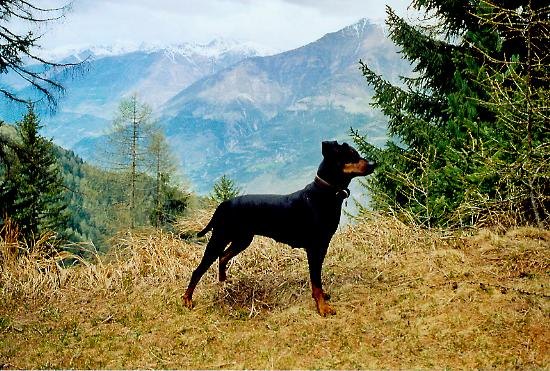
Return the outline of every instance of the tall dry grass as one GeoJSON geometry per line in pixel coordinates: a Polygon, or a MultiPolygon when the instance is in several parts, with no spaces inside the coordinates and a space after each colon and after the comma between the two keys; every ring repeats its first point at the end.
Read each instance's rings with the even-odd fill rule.
{"type": "MultiPolygon", "coordinates": [[[[90,257],[85,259],[65,251],[53,254],[43,254],[54,241],[53,234],[45,234],[33,244],[32,248],[26,248],[16,241],[0,240],[0,250],[3,258],[0,262],[0,292],[4,300],[27,300],[60,298],[70,292],[95,292],[102,295],[111,295],[140,286],[178,285],[183,289],[193,270],[201,259],[207,239],[181,239],[175,234],[153,229],[140,229],[119,233],[111,239],[111,248],[108,254],[100,256],[96,250],[88,248],[85,254],[90,257]],[[18,254],[23,248],[33,252],[28,254],[18,254]],[[73,260],[74,264],[67,266],[62,262],[73,260]]],[[[251,313],[256,313],[256,308],[269,308],[290,303],[295,297],[308,288],[307,266],[301,251],[289,249],[268,239],[257,238],[252,249],[243,254],[243,259],[235,259],[229,268],[233,284],[223,291],[217,290],[217,276],[213,268],[203,279],[204,289],[200,290],[198,297],[209,295],[204,301],[214,304],[221,302],[239,306],[251,306],[251,313]],[[286,293],[281,288],[285,286],[295,286],[286,293]],[[251,280],[250,277],[264,277],[259,280],[251,280]]],[[[178,221],[177,228],[189,235],[193,235],[207,224],[213,210],[198,210],[191,215],[178,221]]]]}
{"type": "MultiPolygon", "coordinates": [[[[69,255],[40,255],[52,241],[46,236],[30,249],[10,237],[0,240],[0,332],[7,341],[0,340],[0,363],[23,368],[425,368],[549,367],[550,342],[548,274],[550,270],[550,231],[524,227],[500,232],[486,230],[459,232],[428,230],[404,224],[394,218],[372,214],[353,225],[343,228],[334,236],[323,270],[324,283],[339,314],[325,320],[317,315],[310,294],[307,263],[304,252],[263,238],[256,238],[250,247],[234,260],[228,271],[229,282],[221,285],[217,282],[217,269],[209,269],[197,289],[195,299],[197,305],[192,312],[183,307],[179,298],[203,253],[207,238],[182,240],[179,235],[151,229],[121,232],[112,239],[112,247],[108,255],[93,254],[71,266],[63,265],[69,255]],[[23,248],[36,253],[21,253],[23,248]]],[[[198,212],[178,222],[183,235],[191,236],[208,222],[212,210],[198,212]]]]}
{"type": "Polygon", "coordinates": [[[42,297],[50,297],[55,294],[55,288],[59,287],[64,271],[62,262],[71,258],[79,258],[65,251],[55,252],[58,241],[55,233],[47,232],[29,241],[21,241],[17,226],[8,219],[0,231],[0,294],[6,299],[13,297],[19,298],[42,297]]]}
{"type": "MultiPolygon", "coordinates": [[[[473,248],[477,258],[491,256],[493,264],[490,269],[504,268],[509,277],[521,276],[527,268],[543,272],[549,268],[547,248],[526,249],[509,242],[519,237],[550,242],[550,232],[534,228],[515,228],[504,235],[484,230],[472,236],[406,225],[395,218],[371,214],[355,225],[342,228],[333,239],[325,267],[325,281],[329,287],[354,282],[378,282],[396,280],[421,280],[429,285],[453,284],[450,280],[457,277],[471,277],[467,282],[498,285],[500,277],[494,280],[483,272],[471,273],[472,267],[466,263],[466,250],[473,248]]],[[[107,255],[100,256],[92,247],[86,249],[89,258],[85,259],[65,251],[51,254],[51,245],[55,243],[55,236],[48,233],[33,241],[32,246],[20,243],[15,237],[17,231],[4,231],[0,244],[0,292],[4,300],[44,299],[61,297],[69,291],[100,292],[107,295],[141,286],[177,285],[183,288],[203,254],[206,240],[194,238],[183,240],[174,234],[153,228],[121,232],[112,238],[112,247],[107,255]],[[69,260],[75,263],[68,266],[62,263],[69,260]]],[[[265,238],[256,237],[251,247],[232,261],[228,271],[231,284],[220,291],[217,285],[216,269],[210,269],[198,288],[199,296],[211,295],[204,300],[215,303],[221,301],[229,305],[249,308],[252,315],[260,310],[286,306],[309,291],[309,277],[304,252],[265,238]]],[[[198,210],[191,215],[179,221],[177,227],[189,237],[206,225],[212,214],[213,210],[198,210]]]]}
{"type": "MultiPolygon", "coordinates": [[[[48,244],[48,234],[35,242],[33,253],[20,255],[3,262],[0,268],[0,285],[4,298],[12,298],[20,300],[43,298],[53,298],[61,296],[69,290],[116,292],[139,280],[155,281],[172,279],[186,272],[183,262],[187,257],[181,247],[181,243],[170,236],[161,232],[151,234],[146,231],[120,233],[114,239],[116,243],[108,255],[100,256],[95,250],[88,250],[87,254],[91,258],[84,259],[76,255],[63,251],[47,256],[40,254],[40,244],[48,244]],[[77,263],[67,266],[62,263],[72,259],[77,263]]],[[[0,242],[0,246],[4,251],[10,248],[8,244],[0,242]]]]}

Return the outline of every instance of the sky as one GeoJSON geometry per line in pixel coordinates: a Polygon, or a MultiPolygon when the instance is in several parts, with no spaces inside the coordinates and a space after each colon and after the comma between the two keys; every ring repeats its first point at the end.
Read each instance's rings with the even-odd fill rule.
{"type": "MultiPolygon", "coordinates": [[[[368,18],[380,21],[385,17],[385,5],[388,4],[400,14],[405,14],[410,0],[73,0],[71,7],[62,21],[53,22],[46,27],[41,42],[44,49],[49,50],[60,48],[102,45],[148,43],[165,45],[185,42],[206,43],[218,37],[255,43],[276,50],[282,51],[292,49],[318,39],[328,32],[336,31],[363,18],[368,18]]],[[[57,5],[66,0],[42,0],[41,2],[57,5]]]]}

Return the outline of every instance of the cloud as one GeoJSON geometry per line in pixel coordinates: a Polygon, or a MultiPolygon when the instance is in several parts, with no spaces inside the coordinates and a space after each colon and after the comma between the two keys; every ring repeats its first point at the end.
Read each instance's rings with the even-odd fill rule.
{"type": "MultiPolygon", "coordinates": [[[[384,4],[377,1],[357,0],[271,0],[267,1],[235,0],[75,0],[71,11],[63,22],[52,25],[44,40],[45,47],[53,47],[65,44],[110,44],[118,42],[151,42],[171,44],[181,42],[206,42],[220,36],[254,42],[282,50],[293,48],[315,40],[329,32],[335,31],[364,17],[379,18],[384,17],[384,4]]],[[[400,10],[404,9],[408,1],[402,0],[388,0],[389,3],[400,10]]]]}

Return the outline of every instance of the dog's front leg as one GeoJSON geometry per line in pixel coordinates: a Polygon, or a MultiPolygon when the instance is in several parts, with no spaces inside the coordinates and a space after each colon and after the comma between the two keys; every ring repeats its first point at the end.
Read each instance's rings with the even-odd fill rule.
{"type": "Polygon", "coordinates": [[[328,245],[318,250],[318,247],[310,247],[305,249],[307,253],[310,276],[312,291],[312,296],[315,300],[318,312],[322,316],[333,315],[337,312],[328,304],[329,295],[325,293],[322,288],[322,283],[321,274],[323,262],[328,248],[328,245]]]}

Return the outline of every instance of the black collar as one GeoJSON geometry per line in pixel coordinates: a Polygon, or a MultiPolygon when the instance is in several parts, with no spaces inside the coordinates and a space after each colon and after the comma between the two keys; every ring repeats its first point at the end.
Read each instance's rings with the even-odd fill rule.
{"type": "Polygon", "coordinates": [[[337,198],[346,199],[350,196],[350,192],[348,188],[339,188],[331,184],[323,179],[317,174],[315,178],[314,183],[318,186],[323,189],[334,191],[337,198]]]}

